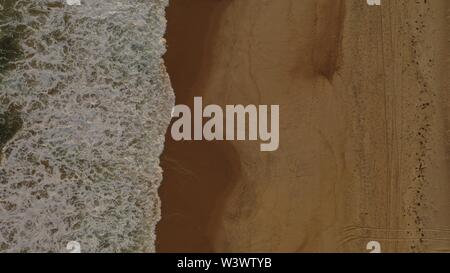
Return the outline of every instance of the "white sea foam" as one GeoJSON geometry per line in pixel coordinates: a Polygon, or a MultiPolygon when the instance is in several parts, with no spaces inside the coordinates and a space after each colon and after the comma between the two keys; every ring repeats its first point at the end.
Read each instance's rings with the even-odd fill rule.
{"type": "Polygon", "coordinates": [[[79,0],[66,0],[66,3],[69,5],[81,5],[81,1],[79,0]]]}
{"type": "MultiPolygon", "coordinates": [[[[161,178],[159,156],[163,148],[164,134],[171,116],[174,99],[161,57],[166,50],[162,39],[166,25],[164,9],[169,0],[85,0],[76,9],[54,0],[17,0],[15,8],[22,16],[12,24],[21,24],[26,34],[21,42],[23,57],[9,73],[2,76],[0,87],[0,114],[12,107],[19,109],[24,127],[5,145],[0,166],[0,251],[66,251],[66,244],[71,241],[79,242],[83,252],[154,251],[154,228],[161,215],[157,191],[161,178]]],[[[78,1],[66,1],[69,5],[78,1]]]]}

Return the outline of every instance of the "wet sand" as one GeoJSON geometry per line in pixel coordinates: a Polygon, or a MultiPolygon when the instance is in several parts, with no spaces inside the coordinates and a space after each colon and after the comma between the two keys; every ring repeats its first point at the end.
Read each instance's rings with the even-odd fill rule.
{"type": "MultiPolygon", "coordinates": [[[[177,142],[171,139],[169,128],[166,138],[165,150],[161,157],[161,166],[164,171],[164,182],[160,188],[159,192],[162,203],[162,219],[158,225],[157,232],[157,252],[210,252],[214,251],[211,232],[215,220],[214,216],[227,191],[233,184],[239,174],[239,157],[230,143],[201,141],[197,142],[177,142]]],[[[171,79],[172,86],[176,92],[176,103],[189,105],[193,109],[193,96],[204,96],[205,90],[202,86],[209,73],[211,56],[210,50],[215,41],[215,35],[218,24],[219,18],[230,1],[226,0],[211,1],[207,0],[196,0],[182,1],[172,1],[167,11],[168,25],[166,36],[168,47],[168,51],[165,57],[165,63],[171,79]]]]}
{"type": "Polygon", "coordinates": [[[383,252],[426,251],[450,251],[450,216],[449,133],[448,22],[449,1],[435,0],[425,2],[384,0],[381,7],[370,7],[363,1],[307,0],[247,1],[172,0],[168,13],[168,49],[166,64],[179,103],[192,104],[193,95],[203,95],[204,104],[280,104],[280,147],[277,152],[261,153],[257,142],[173,142],[168,134],[162,161],[164,180],[160,190],[162,205],[162,219],[158,226],[157,252],[221,252],[225,251],[244,252],[366,252],[366,243],[372,240],[380,241],[383,252]]]}

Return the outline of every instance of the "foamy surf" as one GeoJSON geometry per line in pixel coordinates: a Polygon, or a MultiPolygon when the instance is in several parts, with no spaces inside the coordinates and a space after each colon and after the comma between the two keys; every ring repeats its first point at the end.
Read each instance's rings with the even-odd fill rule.
{"type": "Polygon", "coordinates": [[[159,156],[163,148],[164,135],[170,120],[174,99],[161,57],[165,52],[164,35],[166,23],[164,10],[168,0],[41,0],[16,0],[3,4],[3,11],[15,16],[1,16],[0,27],[3,34],[9,29],[20,30],[21,35],[17,36],[18,52],[0,72],[0,116],[4,118],[2,127],[11,129],[11,124],[19,125],[1,145],[0,184],[0,252],[66,252],[66,245],[71,241],[79,242],[82,252],[154,252],[155,226],[160,217],[160,206],[157,192],[161,179],[159,156]]]}
{"type": "Polygon", "coordinates": [[[69,5],[81,5],[81,1],[79,0],[66,0],[66,3],[69,5]]]}

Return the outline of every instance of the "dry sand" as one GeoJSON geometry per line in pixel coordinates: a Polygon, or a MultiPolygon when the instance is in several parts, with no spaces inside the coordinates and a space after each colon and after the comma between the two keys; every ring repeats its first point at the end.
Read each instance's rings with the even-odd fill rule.
{"type": "Polygon", "coordinates": [[[449,47],[449,0],[418,1],[402,0],[384,0],[381,7],[370,7],[363,0],[172,0],[168,13],[168,50],[166,62],[178,103],[192,103],[193,95],[203,95],[204,104],[280,104],[280,149],[270,153],[260,152],[258,142],[175,142],[168,136],[163,158],[164,180],[160,192],[162,203],[162,221],[158,224],[157,250],[164,252],[190,251],[275,252],[366,252],[366,243],[372,240],[380,241],[383,252],[426,251],[450,251],[450,149],[448,57],[449,47]]]}

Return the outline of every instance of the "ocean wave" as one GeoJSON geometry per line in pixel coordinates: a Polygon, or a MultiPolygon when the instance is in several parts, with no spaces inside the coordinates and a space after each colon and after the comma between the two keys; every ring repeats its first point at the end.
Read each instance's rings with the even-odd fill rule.
{"type": "Polygon", "coordinates": [[[0,24],[1,33],[12,32],[20,50],[0,74],[0,122],[4,128],[17,128],[10,136],[6,135],[2,144],[0,171],[0,252],[64,252],[68,241],[79,241],[83,252],[154,252],[154,228],[160,217],[160,206],[157,191],[162,177],[159,161],[174,99],[161,56],[165,53],[164,33],[166,25],[164,10],[169,0],[83,0],[80,5],[68,5],[66,1],[36,0],[4,2],[2,13],[10,12],[16,16],[1,16],[0,24]]]}

